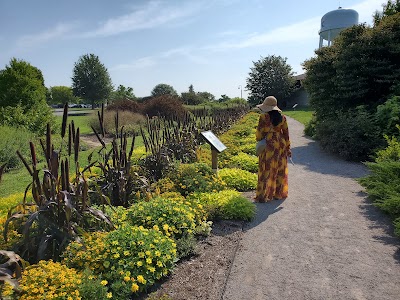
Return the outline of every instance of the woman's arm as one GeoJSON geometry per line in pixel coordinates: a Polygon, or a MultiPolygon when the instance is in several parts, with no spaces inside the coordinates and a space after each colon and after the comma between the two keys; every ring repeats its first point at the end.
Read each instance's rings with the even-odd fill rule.
{"type": "Polygon", "coordinates": [[[290,144],[289,133],[287,121],[285,116],[283,114],[283,122],[282,133],[285,140],[287,155],[291,157],[291,151],[290,144]]]}
{"type": "Polygon", "coordinates": [[[266,127],[266,120],[265,115],[260,115],[258,125],[256,131],[256,140],[259,141],[264,138],[265,138],[266,132],[265,133],[266,127]]]}

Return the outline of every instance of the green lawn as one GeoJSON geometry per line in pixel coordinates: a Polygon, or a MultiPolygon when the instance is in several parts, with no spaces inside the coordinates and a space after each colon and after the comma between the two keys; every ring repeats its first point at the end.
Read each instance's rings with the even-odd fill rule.
{"type": "Polygon", "coordinates": [[[287,109],[283,111],[284,115],[288,116],[300,122],[305,125],[311,121],[312,117],[314,111],[311,108],[307,107],[302,107],[294,110],[292,109],[287,109]]]}
{"type": "MultiPolygon", "coordinates": [[[[24,166],[22,167],[3,174],[2,181],[0,184],[0,200],[2,197],[6,197],[13,194],[23,192],[31,181],[32,180],[28,172],[24,166]]],[[[88,163],[88,157],[94,150],[92,161],[97,158],[97,151],[94,151],[98,148],[91,148],[91,149],[84,151],[79,152],[79,161],[80,167],[85,167],[88,163]]],[[[135,140],[135,148],[138,147],[143,146],[143,140],[141,136],[137,136],[135,140]]],[[[128,140],[128,152],[130,148],[131,137],[128,140]]],[[[71,175],[75,173],[75,170],[72,166],[71,171],[71,175]]],[[[40,164],[41,168],[44,164],[40,164]]]]}
{"type": "MultiPolygon", "coordinates": [[[[89,112],[87,114],[77,115],[69,115],[67,119],[67,123],[71,122],[73,119],[75,126],[75,128],[79,127],[80,129],[80,134],[92,134],[93,132],[89,124],[90,120],[97,114],[97,111],[90,110],[86,110],[89,112]]],[[[62,116],[56,116],[56,123],[61,127],[62,120],[62,116]]]]}

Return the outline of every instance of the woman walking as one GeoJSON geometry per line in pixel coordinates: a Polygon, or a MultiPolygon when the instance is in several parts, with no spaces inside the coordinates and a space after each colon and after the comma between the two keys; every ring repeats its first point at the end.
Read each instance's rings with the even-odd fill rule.
{"type": "Polygon", "coordinates": [[[287,157],[291,155],[289,133],[286,118],[281,112],[277,105],[277,99],[273,96],[267,96],[263,103],[256,106],[263,112],[260,116],[256,133],[256,140],[266,139],[266,147],[259,155],[258,180],[255,202],[266,202],[275,199],[285,199],[288,195],[288,174],[287,157]]]}

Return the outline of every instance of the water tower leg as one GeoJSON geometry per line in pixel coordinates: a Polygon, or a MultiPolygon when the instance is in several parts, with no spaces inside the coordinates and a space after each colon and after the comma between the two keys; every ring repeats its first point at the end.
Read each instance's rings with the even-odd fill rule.
{"type": "Polygon", "coordinates": [[[320,37],[319,44],[319,49],[322,48],[323,43],[323,39],[321,35],[320,37]]]}
{"type": "Polygon", "coordinates": [[[329,30],[328,33],[328,46],[332,45],[331,44],[331,30],[329,30]]]}

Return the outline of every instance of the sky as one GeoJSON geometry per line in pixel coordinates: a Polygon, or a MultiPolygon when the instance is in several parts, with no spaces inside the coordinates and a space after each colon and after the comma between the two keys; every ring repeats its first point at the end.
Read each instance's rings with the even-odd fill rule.
{"type": "Polygon", "coordinates": [[[271,54],[285,58],[295,74],[303,74],[302,63],[313,56],[319,45],[319,32],[322,15],[339,7],[355,9],[359,14],[359,22],[371,24],[374,12],[381,9],[386,0],[318,0],[308,1],[224,0],[69,0],[0,0],[0,69],[5,68],[13,57],[24,60],[41,70],[47,87],[63,85],[70,86],[74,65],[82,55],[92,53],[98,56],[109,72],[114,86],[122,85],[132,87],[137,97],[149,96],[156,85],[162,83],[171,85],[178,93],[187,92],[191,84],[196,92],[211,92],[217,99],[222,95],[247,98],[246,79],[254,62],[271,54]]]}

